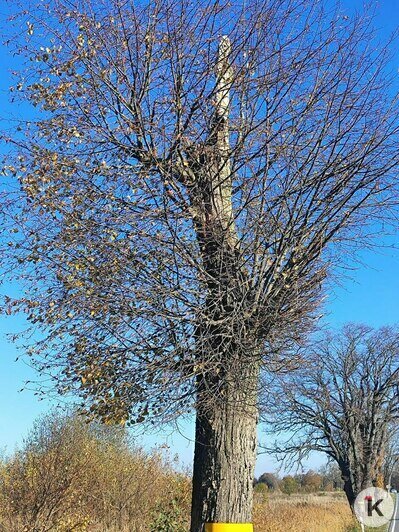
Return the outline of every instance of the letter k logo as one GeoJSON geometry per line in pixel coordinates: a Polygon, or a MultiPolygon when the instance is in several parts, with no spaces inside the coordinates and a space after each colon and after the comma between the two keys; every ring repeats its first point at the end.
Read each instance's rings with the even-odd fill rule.
{"type": "Polygon", "coordinates": [[[383,501],[383,499],[378,499],[373,505],[372,502],[372,496],[369,495],[365,497],[365,498],[367,506],[367,515],[372,518],[373,512],[375,510],[377,514],[382,517],[384,515],[383,514],[379,508],[379,506],[383,501]]]}
{"type": "Polygon", "coordinates": [[[357,496],[354,505],[354,512],[359,521],[365,526],[371,529],[375,528],[379,528],[389,523],[394,513],[395,507],[394,500],[388,492],[378,487],[370,487],[361,491],[357,496]]]}

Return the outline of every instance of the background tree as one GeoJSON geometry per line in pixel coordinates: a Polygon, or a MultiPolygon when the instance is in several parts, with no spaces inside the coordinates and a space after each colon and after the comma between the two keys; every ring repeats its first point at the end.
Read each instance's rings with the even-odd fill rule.
{"type": "Polygon", "coordinates": [[[399,472],[397,468],[393,468],[395,469],[392,472],[392,474],[390,480],[390,484],[392,489],[397,489],[395,490],[399,491],[399,472]]]}
{"type": "Polygon", "coordinates": [[[342,490],[343,488],[342,474],[336,462],[330,460],[326,465],[321,467],[319,471],[323,478],[323,489],[330,490],[328,489],[338,490],[342,490]]]}
{"type": "Polygon", "coordinates": [[[258,480],[257,483],[264,483],[270,490],[274,490],[278,489],[279,485],[279,480],[277,476],[275,474],[266,472],[261,475],[258,480]]]}
{"type": "Polygon", "coordinates": [[[285,475],[282,479],[280,483],[280,488],[283,493],[290,495],[299,491],[300,486],[298,482],[294,477],[290,475],[285,475]]]}
{"type": "Polygon", "coordinates": [[[357,495],[361,490],[374,485],[383,486],[383,465],[391,435],[391,424],[399,415],[399,332],[392,328],[373,329],[358,325],[347,325],[343,330],[336,333],[328,333],[309,347],[306,357],[308,365],[286,377],[273,377],[273,383],[277,399],[274,404],[269,403],[265,408],[269,412],[266,416],[271,428],[278,433],[286,432],[290,426],[291,436],[287,440],[275,443],[275,451],[281,456],[301,460],[313,450],[325,453],[338,464],[344,481],[344,488],[348,501],[352,508],[357,495]]]}
{"type": "Polygon", "coordinates": [[[367,222],[389,214],[398,158],[397,111],[386,66],[387,48],[374,49],[370,18],[357,16],[350,18],[323,1],[287,0],[224,3],[217,1],[191,3],[181,0],[83,2],[56,0],[50,4],[42,2],[16,19],[18,38],[12,50],[26,58],[26,67],[13,91],[38,109],[9,136],[14,156],[5,164],[3,267],[26,283],[26,293],[19,301],[5,300],[6,312],[22,310],[42,335],[28,349],[39,371],[51,375],[59,393],[76,393],[89,413],[109,423],[164,421],[196,409],[196,437],[193,482],[192,532],[201,532],[206,521],[246,522],[251,520],[253,470],[256,456],[257,392],[261,368],[282,369],[296,363],[279,355],[299,341],[313,325],[326,277],[344,260],[346,250],[362,246],[367,222]],[[26,31],[26,42],[21,39],[21,23],[26,31]]]}
{"type": "Polygon", "coordinates": [[[315,492],[319,491],[322,487],[323,479],[321,475],[312,470],[308,470],[305,474],[302,475],[301,482],[301,487],[304,491],[311,492],[315,492]]]}
{"type": "Polygon", "coordinates": [[[381,473],[383,479],[381,483],[382,484],[389,489],[389,488],[393,487],[396,488],[396,485],[392,486],[393,482],[393,477],[395,477],[395,472],[398,466],[399,462],[399,455],[398,424],[395,419],[395,422],[391,424],[390,429],[389,427],[390,436],[387,447],[385,451],[383,465],[381,473]]]}

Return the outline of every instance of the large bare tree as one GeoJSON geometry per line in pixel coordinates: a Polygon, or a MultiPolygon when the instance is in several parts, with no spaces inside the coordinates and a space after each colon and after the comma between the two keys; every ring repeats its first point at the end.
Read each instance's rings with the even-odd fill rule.
{"type": "Polygon", "coordinates": [[[108,422],[164,421],[196,410],[196,431],[191,532],[200,532],[208,521],[243,522],[251,521],[253,471],[256,453],[257,401],[258,378],[262,367],[285,368],[292,362],[279,355],[311,329],[325,279],[350,249],[361,246],[368,222],[386,217],[391,206],[398,153],[397,107],[387,69],[388,48],[374,48],[370,18],[358,16],[350,18],[325,2],[298,0],[239,2],[168,0],[143,1],[101,0],[97,1],[57,0],[41,3],[15,20],[20,34],[21,20],[28,38],[9,41],[27,62],[13,92],[38,108],[8,139],[16,154],[5,170],[9,178],[5,203],[3,258],[9,272],[26,281],[26,297],[8,301],[8,311],[23,310],[43,335],[28,348],[40,372],[50,374],[59,393],[77,393],[88,412],[108,422]]]}
{"type": "Polygon", "coordinates": [[[392,445],[395,441],[399,414],[399,333],[397,329],[388,327],[375,330],[369,327],[358,325],[346,325],[342,331],[327,333],[309,348],[305,357],[306,363],[288,376],[269,377],[269,394],[273,388],[273,400],[268,399],[264,406],[265,416],[271,430],[278,434],[274,449],[280,458],[302,460],[313,450],[324,453],[339,466],[344,484],[345,493],[352,509],[357,495],[361,490],[372,486],[385,487],[385,470],[393,459],[392,445]]]}

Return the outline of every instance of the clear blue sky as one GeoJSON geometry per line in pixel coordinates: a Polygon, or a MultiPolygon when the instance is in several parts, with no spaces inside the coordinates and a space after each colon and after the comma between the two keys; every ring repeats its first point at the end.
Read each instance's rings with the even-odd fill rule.
{"type": "MultiPolygon", "coordinates": [[[[399,251],[389,250],[366,252],[361,255],[363,265],[350,272],[350,278],[345,280],[330,292],[326,308],[328,323],[336,327],[347,321],[363,322],[375,326],[387,324],[399,323],[399,251]]],[[[14,333],[23,328],[23,319],[16,317],[0,316],[0,451],[6,448],[9,453],[28,431],[36,417],[50,408],[51,400],[41,401],[30,391],[19,392],[25,381],[36,378],[31,369],[22,361],[15,362],[18,350],[4,337],[8,333],[14,333]]],[[[185,422],[180,428],[182,434],[176,433],[174,426],[161,433],[142,436],[142,442],[148,447],[165,442],[169,444],[173,453],[178,453],[186,464],[191,464],[192,454],[193,422],[185,422]]],[[[12,83],[9,72],[14,66],[15,59],[10,56],[8,50],[2,46],[0,50],[1,77],[0,82],[0,127],[4,127],[13,112],[8,102],[7,89],[12,83]]],[[[377,23],[383,38],[399,24],[399,0],[382,0],[379,2],[377,23]]],[[[263,471],[275,469],[270,457],[263,455],[259,457],[256,471],[258,475],[263,471]]],[[[341,3],[350,11],[362,5],[360,1],[346,0],[341,3]]],[[[0,0],[1,29],[3,28],[6,8],[5,3],[0,0]]],[[[392,67],[399,73],[399,49],[397,47],[392,67]]],[[[322,457],[314,456],[308,465],[316,467],[323,462],[322,457]]],[[[398,242],[398,238],[392,238],[391,243],[398,242]]],[[[264,436],[260,435],[260,439],[264,441],[264,436]]]]}

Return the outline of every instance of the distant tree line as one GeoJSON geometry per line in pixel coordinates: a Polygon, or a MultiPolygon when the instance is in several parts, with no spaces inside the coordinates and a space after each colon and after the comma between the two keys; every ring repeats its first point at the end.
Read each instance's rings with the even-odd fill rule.
{"type": "Polygon", "coordinates": [[[343,490],[343,483],[339,469],[333,464],[327,464],[319,469],[317,472],[311,469],[305,472],[285,475],[281,477],[276,473],[272,473],[266,472],[259,476],[254,482],[255,488],[255,492],[276,491],[280,491],[285,494],[300,493],[311,493],[323,491],[343,490]]]}

